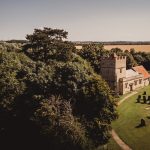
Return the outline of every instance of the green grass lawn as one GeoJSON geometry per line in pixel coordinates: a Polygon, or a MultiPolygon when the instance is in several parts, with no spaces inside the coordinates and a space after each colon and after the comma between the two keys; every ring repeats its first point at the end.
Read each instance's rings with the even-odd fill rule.
{"type": "Polygon", "coordinates": [[[130,92],[127,93],[123,95],[120,95],[119,98],[116,98],[117,101],[119,101],[126,97],[128,95],[132,93],[130,92]]]}
{"type": "Polygon", "coordinates": [[[129,145],[133,150],[149,150],[150,148],[150,119],[146,118],[149,116],[150,116],[150,105],[148,104],[146,104],[136,103],[136,99],[138,95],[143,93],[143,91],[147,91],[147,95],[150,95],[150,86],[149,86],[139,90],[137,94],[129,98],[121,104],[118,108],[119,118],[115,121],[114,121],[112,125],[114,129],[123,141],[129,145]],[[146,127],[136,128],[136,126],[140,124],[140,119],[143,118],[144,118],[146,122],[146,127]],[[149,110],[148,108],[149,106],[149,110]]]}
{"type": "Polygon", "coordinates": [[[107,148],[105,149],[110,150],[121,150],[120,146],[112,139],[110,139],[108,145],[107,143],[107,148]]]}
{"type": "Polygon", "coordinates": [[[109,144],[107,144],[96,149],[97,150],[121,150],[120,146],[111,138],[108,143],[109,144]]]}

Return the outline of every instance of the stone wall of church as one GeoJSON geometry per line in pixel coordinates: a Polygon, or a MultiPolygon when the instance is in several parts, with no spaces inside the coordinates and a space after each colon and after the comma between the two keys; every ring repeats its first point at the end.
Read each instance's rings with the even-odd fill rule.
{"type": "Polygon", "coordinates": [[[144,80],[143,83],[144,81],[144,86],[148,86],[150,83],[149,77],[148,79],[144,79],[144,80]]]}
{"type": "Polygon", "coordinates": [[[119,86],[120,84],[119,90],[120,88],[120,94],[122,95],[131,91],[135,91],[133,90],[140,88],[144,86],[144,82],[143,77],[142,75],[138,75],[138,76],[130,78],[120,79],[119,86]]]}
{"type": "Polygon", "coordinates": [[[112,90],[116,89],[115,88],[116,77],[115,74],[115,58],[110,58],[106,57],[108,58],[102,58],[101,61],[101,75],[109,85],[112,90]]]}
{"type": "Polygon", "coordinates": [[[126,57],[120,56],[119,55],[116,59],[115,74],[116,72],[117,82],[118,82],[120,78],[124,78],[126,75],[126,57]]]}
{"type": "Polygon", "coordinates": [[[114,54],[109,57],[105,57],[101,58],[101,75],[107,82],[113,91],[120,94],[124,94],[128,92],[132,91],[141,87],[149,85],[150,82],[149,79],[143,79],[143,75],[141,74],[138,75],[130,78],[126,78],[126,57],[124,56],[118,56],[115,54],[114,54]]]}
{"type": "Polygon", "coordinates": [[[124,78],[126,75],[126,57],[124,56],[119,56],[115,55],[115,56],[106,57],[101,59],[101,73],[102,77],[106,80],[112,89],[113,90],[118,93],[119,91],[119,80],[120,78],[124,78]]]}

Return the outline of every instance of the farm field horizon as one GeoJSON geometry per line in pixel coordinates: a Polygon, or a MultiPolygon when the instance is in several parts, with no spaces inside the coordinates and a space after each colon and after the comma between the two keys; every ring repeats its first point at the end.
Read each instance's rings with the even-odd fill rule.
{"type": "Polygon", "coordinates": [[[129,50],[133,48],[133,50],[134,48],[136,52],[140,52],[138,51],[145,52],[150,52],[150,45],[104,45],[104,48],[108,50],[111,50],[113,48],[119,48],[123,50],[129,50]]]}

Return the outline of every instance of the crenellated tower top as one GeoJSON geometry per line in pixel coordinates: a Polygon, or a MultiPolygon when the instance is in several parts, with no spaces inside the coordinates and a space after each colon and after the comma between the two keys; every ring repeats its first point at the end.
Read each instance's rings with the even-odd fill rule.
{"type": "Polygon", "coordinates": [[[114,53],[106,57],[105,55],[105,57],[101,57],[101,60],[108,60],[106,59],[110,60],[114,59],[121,60],[126,59],[126,56],[119,56],[115,53],[114,53]]]}

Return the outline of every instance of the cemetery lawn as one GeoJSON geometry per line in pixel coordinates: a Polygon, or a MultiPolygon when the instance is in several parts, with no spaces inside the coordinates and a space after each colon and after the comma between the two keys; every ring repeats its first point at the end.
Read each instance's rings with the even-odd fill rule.
{"type": "Polygon", "coordinates": [[[111,138],[109,141],[108,145],[107,143],[107,148],[105,149],[100,149],[103,150],[122,150],[118,144],[111,138]]]}
{"type": "Polygon", "coordinates": [[[136,103],[136,100],[139,94],[141,94],[142,95],[145,90],[147,92],[147,96],[150,95],[150,86],[147,86],[140,90],[138,90],[138,93],[132,96],[127,99],[120,105],[119,105],[117,109],[119,114],[119,118],[115,121],[112,124],[113,128],[122,140],[133,149],[138,150],[148,150],[150,147],[150,104],[136,103]],[[143,118],[146,122],[146,127],[135,128],[140,124],[140,120],[143,118]]]}

